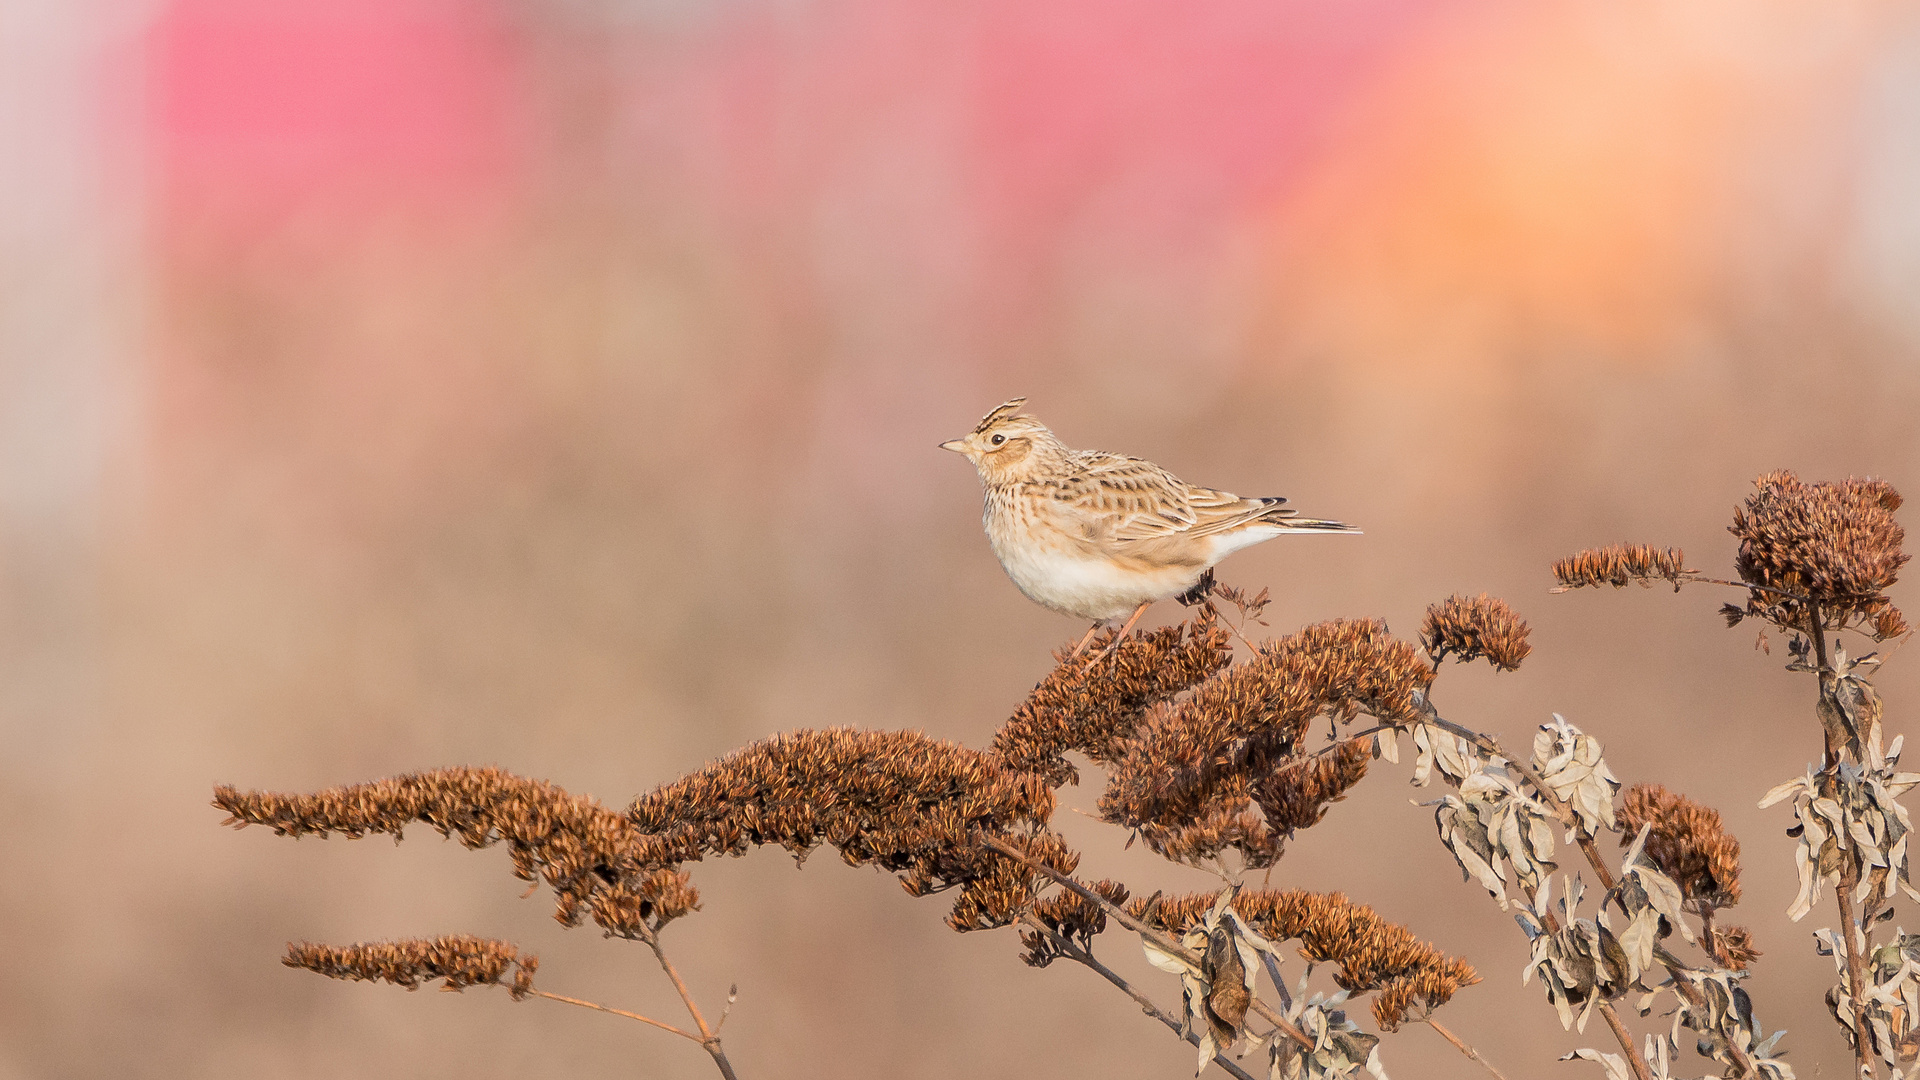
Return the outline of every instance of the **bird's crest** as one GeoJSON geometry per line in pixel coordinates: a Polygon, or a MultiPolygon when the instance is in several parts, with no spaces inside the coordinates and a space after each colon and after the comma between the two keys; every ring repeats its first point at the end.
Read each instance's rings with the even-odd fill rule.
{"type": "Polygon", "coordinates": [[[984,431],[996,421],[1011,416],[1027,401],[1026,397],[1019,397],[1008,401],[996,407],[984,416],[974,430],[976,434],[984,431]]]}

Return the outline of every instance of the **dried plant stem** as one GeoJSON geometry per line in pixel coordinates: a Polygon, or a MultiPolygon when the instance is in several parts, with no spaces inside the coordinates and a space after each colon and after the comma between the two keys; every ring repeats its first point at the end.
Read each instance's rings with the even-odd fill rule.
{"type": "MultiPolygon", "coordinates": [[[[1429,702],[1430,722],[1466,740],[1486,753],[1496,755],[1527,780],[1563,824],[1578,829],[1578,821],[1571,807],[1555,793],[1530,766],[1509,754],[1495,739],[1440,717],[1429,702]]],[[[1637,1080],[1652,1080],[1651,1070],[1611,1003],[1603,1000],[1597,1007],[1624,1052],[1637,1080]]],[[[1613,887],[1613,879],[1591,838],[1582,835],[1582,849],[1609,892],[1613,887]]],[[[1737,1048],[1732,1048],[1743,1076],[1750,1071],[1750,1066],[1737,1048]]],[[[1550,911],[1543,914],[1549,931],[1558,932],[1559,924],[1550,911]]],[[[1697,997],[1697,991],[1676,976],[1675,985],[1697,997]]]]}
{"type": "MultiPolygon", "coordinates": [[[[1082,898],[1098,905],[1115,921],[1151,940],[1162,949],[1199,967],[1200,959],[1177,940],[1133,917],[1122,908],[1065,875],[1029,857],[1024,853],[991,837],[981,837],[983,845],[1001,854],[1014,859],[1045,875],[1082,898]]],[[[1306,1049],[1314,1049],[1314,1042],[1283,1016],[1256,997],[1251,1004],[1252,1009],[1306,1049]]]]}
{"type": "MultiPolygon", "coordinates": [[[[1020,917],[1023,924],[1048,937],[1061,954],[1091,969],[1133,999],[1147,1015],[1161,1022],[1176,1034],[1183,1036],[1188,1043],[1197,1047],[1202,1039],[1198,1033],[1186,1030],[1183,1024],[1161,1009],[1122,976],[1107,967],[1091,954],[1028,914],[1020,917]]],[[[1223,1052],[1215,1054],[1214,1063],[1239,1080],[1255,1080],[1223,1052]]]]}
{"type": "Polygon", "coordinates": [[[666,1023],[636,1013],[614,1008],[593,1002],[530,988],[525,991],[526,994],[628,1018],[653,1026],[696,1043],[702,1043],[700,1037],[666,1023]]]}
{"type": "Polygon", "coordinates": [[[690,1036],[708,1052],[725,1080],[738,1080],[737,1075],[723,1051],[718,1033],[707,1024],[686,984],[663,950],[657,929],[649,929],[643,939],[652,951],[663,970],[669,977],[683,1001],[699,1032],[697,1037],[690,1036]]]}
{"type": "Polygon", "coordinates": [[[1225,626],[1234,637],[1247,647],[1250,653],[1256,657],[1260,655],[1260,649],[1246,637],[1239,626],[1229,621],[1219,610],[1210,596],[1204,603],[1207,608],[1213,612],[1218,619],[1220,624],[1225,626]]]}
{"type": "MultiPolygon", "coordinates": [[[[982,837],[984,845],[1005,856],[1019,860],[1082,898],[1099,905],[1108,915],[1123,926],[1152,940],[1162,949],[1198,965],[1200,959],[1168,935],[1132,917],[1122,908],[1065,875],[1028,857],[1017,849],[989,837],[982,837]]],[[[1299,1028],[1260,999],[1256,998],[1249,1004],[1253,1011],[1275,1025],[1278,1034],[1284,1034],[1309,1051],[1315,1045],[1299,1028]]],[[[1500,1080],[1506,1079],[1469,1046],[1441,1027],[1429,1017],[1427,1021],[1465,1055],[1475,1060],[1500,1080]]],[[[1095,962],[1096,968],[1124,989],[1134,993],[1118,976],[1109,974],[1095,962]]],[[[1268,969],[1276,987],[1284,997],[1287,992],[1276,971],[1268,969]]],[[[1640,1080],[1651,1080],[1650,1074],[1643,1074],[1640,1080]]],[[[1136,994],[1136,1000],[1148,1004],[1136,994]]],[[[1049,936],[1059,939],[1048,930],[1049,936]]]]}
{"type": "Polygon", "coordinates": [[[1836,892],[1836,899],[1842,922],[1845,941],[1849,988],[1854,1024],[1855,1053],[1860,1076],[1869,1078],[1875,1075],[1874,1062],[1870,1052],[1865,1015],[1866,1006],[1864,961],[1855,939],[1857,930],[1864,937],[1865,929],[1859,926],[1853,912],[1852,893],[1859,882],[1859,867],[1850,859],[1842,866],[1842,877],[1836,892]]]}
{"type": "MultiPolygon", "coordinates": [[[[1625,1053],[1637,1080],[1654,1080],[1651,1069],[1634,1045],[1632,1036],[1618,1016],[1610,1001],[1602,1000],[1597,1005],[1597,1009],[1625,1053]]],[[[1563,925],[1551,911],[1539,913],[1547,931],[1552,934],[1560,933],[1563,925]]],[[[1674,981],[1677,987],[1682,982],[1676,977],[1674,981]]]]}
{"type": "MultiPolygon", "coordinates": [[[[1072,878],[1030,858],[1020,851],[991,838],[985,838],[986,845],[1002,854],[1017,859],[1083,898],[1097,904],[1115,921],[1151,940],[1162,949],[1199,967],[1201,959],[1171,936],[1134,918],[1119,906],[1083,886],[1072,878]]],[[[1297,1026],[1256,997],[1251,1003],[1252,1010],[1275,1025],[1278,1030],[1306,1049],[1312,1050],[1315,1044],[1297,1026]]]]}
{"type": "MultiPolygon", "coordinates": [[[[1774,587],[1711,577],[1695,571],[1687,571],[1677,577],[1669,579],[1676,586],[1692,583],[1717,585],[1767,593],[1794,600],[1805,601],[1809,598],[1802,594],[1774,587]]],[[[1561,585],[1548,590],[1552,593],[1562,593],[1570,591],[1579,586],[1561,585]]],[[[1642,583],[1651,585],[1651,580],[1642,583]]]]}
{"type": "Polygon", "coordinates": [[[1422,1020],[1468,1058],[1477,1062],[1496,1080],[1508,1080],[1505,1076],[1476,1050],[1430,1016],[1422,1020]]]}
{"type": "Polygon", "coordinates": [[[1744,582],[1715,578],[1697,574],[1684,578],[1683,581],[1725,586],[1768,593],[1799,601],[1810,601],[1807,596],[1787,590],[1744,582]]]}
{"type": "MultiPolygon", "coordinates": [[[[1577,820],[1570,806],[1556,795],[1528,765],[1513,758],[1495,739],[1441,718],[1435,711],[1432,722],[1444,729],[1465,739],[1485,752],[1496,755],[1527,780],[1561,823],[1577,829],[1577,820]]],[[[1593,838],[1583,832],[1578,832],[1578,844],[1606,893],[1610,895],[1618,884],[1593,838]]],[[[1661,962],[1672,973],[1675,991],[1695,1009],[1706,1009],[1706,1000],[1691,983],[1680,977],[1679,972],[1689,968],[1670,953],[1660,949],[1661,962]]],[[[1600,1009],[1635,1064],[1637,1074],[1645,1078],[1651,1073],[1640,1071],[1645,1065],[1608,1003],[1602,1003],[1600,1009]]],[[[1727,1048],[1741,1077],[1752,1073],[1751,1059],[1739,1047],[1729,1044],[1727,1048]]],[[[1557,927],[1549,913],[1549,923],[1557,927]]]]}
{"type": "Polygon", "coordinates": [[[1653,1080],[1651,1069],[1634,1046],[1632,1036],[1618,1016],[1611,1003],[1603,1001],[1599,1004],[1598,1009],[1617,1040],[1627,1053],[1629,1064],[1633,1069],[1638,1080],[1653,1080]]]}
{"type": "MultiPolygon", "coordinates": [[[[1865,994],[1866,974],[1860,939],[1865,939],[1868,926],[1855,918],[1852,895],[1860,880],[1859,859],[1851,852],[1842,862],[1840,886],[1835,890],[1845,949],[1854,1046],[1858,1075],[1869,1078],[1875,1076],[1875,1063],[1869,1049],[1865,994]]],[[[1831,666],[1818,602],[1808,598],[1806,602],[1809,634],[1814,650],[1820,699],[1839,713],[1838,703],[1831,701],[1834,671],[1831,666]]],[[[1825,781],[1830,786],[1836,777],[1846,751],[1846,739],[1827,734],[1825,781]]],[[[1850,848],[1854,846],[1851,837],[1843,833],[1841,838],[1850,848]]]]}

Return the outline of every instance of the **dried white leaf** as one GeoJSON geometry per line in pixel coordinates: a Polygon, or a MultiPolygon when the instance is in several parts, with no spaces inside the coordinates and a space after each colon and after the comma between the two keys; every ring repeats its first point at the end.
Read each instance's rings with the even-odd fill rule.
{"type": "Polygon", "coordinates": [[[1423,787],[1429,783],[1434,765],[1434,754],[1432,746],[1432,726],[1425,724],[1415,724],[1412,735],[1417,757],[1411,781],[1414,786],[1423,787]]]}
{"type": "Polygon", "coordinates": [[[1534,740],[1533,768],[1554,796],[1568,803],[1582,829],[1589,835],[1596,835],[1603,829],[1617,828],[1613,799],[1621,785],[1604,762],[1599,741],[1568,723],[1561,715],[1556,713],[1552,724],[1542,725],[1534,740]]]}
{"type": "Polygon", "coordinates": [[[1590,1060],[1602,1064],[1606,1074],[1606,1080],[1635,1080],[1625,1060],[1621,1055],[1606,1053],[1586,1048],[1575,1050],[1559,1059],[1563,1061],[1578,1059],[1590,1060]]]}
{"type": "Polygon", "coordinates": [[[1374,736],[1373,751],[1376,756],[1393,764],[1399,764],[1398,729],[1391,729],[1384,732],[1378,733],[1374,736]]]}
{"type": "Polygon", "coordinates": [[[1618,941],[1628,960],[1631,980],[1638,980],[1642,974],[1653,967],[1654,947],[1658,940],[1659,914],[1650,908],[1638,912],[1629,924],[1618,936],[1618,941]]]}
{"type": "Polygon", "coordinates": [[[1143,934],[1142,939],[1143,951],[1148,962],[1158,969],[1177,974],[1185,974],[1196,970],[1193,965],[1183,958],[1169,951],[1157,942],[1143,934]]]}

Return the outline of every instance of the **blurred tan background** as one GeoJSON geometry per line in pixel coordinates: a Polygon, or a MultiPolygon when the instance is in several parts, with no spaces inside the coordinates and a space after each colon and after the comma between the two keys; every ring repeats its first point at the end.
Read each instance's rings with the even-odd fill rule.
{"type": "MultiPolygon", "coordinates": [[[[1224,579],[1274,591],[1273,632],[1336,615],[1382,615],[1404,635],[1447,593],[1494,591],[1532,620],[1536,654],[1517,675],[1449,669],[1435,693],[1448,714],[1520,743],[1555,710],[1602,737],[1623,780],[1656,780],[1720,808],[1746,847],[1744,920],[1766,951],[1750,989],[1803,1077],[1843,1073],[1847,1056],[1819,1000],[1833,969],[1783,912],[1793,894],[1785,815],[1753,804],[1818,753],[1807,685],[1718,619],[1713,591],[1547,595],[1551,559],[1615,539],[1681,545],[1699,569],[1730,568],[1729,514],[1759,471],[1875,475],[1920,494],[1920,11],[1905,3],[1290,0],[1280,3],[703,3],[696,0],[10,0],[0,14],[0,844],[7,975],[0,990],[0,1077],[704,1076],[703,1054],[636,1025],[551,1004],[335,983],[279,966],[282,944],[472,931],[538,951],[546,987],[668,1017],[678,1004],[637,948],[556,926],[496,851],[470,853],[420,828],[405,842],[298,842],[217,828],[213,783],[299,791],[451,763],[493,763],[619,804],[745,742],[800,725],[911,727],[980,747],[1079,627],[1020,598],[987,551],[972,470],[933,446],[1015,393],[1071,443],[1151,456],[1184,476],[1361,523],[1366,537],[1273,543],[1234,558],[1224,579]]],[[[669,943],[707,1004],[739,985],[727,1046],[743,1077],[1183,1076],[1192,1054],[1083,969],[1025,969],[1011,931],[957,936],[883,874],[843,867],[829,850],[799,871],[778,851],[693,868],[706,905],[669,943]]],[[[1403,768],[1384,765],[1281,862],[1277,883],[1350,893],[1476,964],[1485,976],[1442,1014],[1511,1076],[1598,1074],[1554,1057],[1607,1036],[1562,1032],[1537,986],[1520,987],[1521,935],[1441,848],[1403,768]]],[[[1063,810],[1088,869],[1150,890],[1209,887],[1063,810]]],[[[1481,1075],[1423,1027],[1383,1047],[1399,1077],[1481,1075]]],[[[1879,680],[1897,731],[1920,697],[1913,657],[1898,652],[1879,680]]],[[[1103,949],[1172,1004],[1179,996],[1114,935],[1103,949]]]]}

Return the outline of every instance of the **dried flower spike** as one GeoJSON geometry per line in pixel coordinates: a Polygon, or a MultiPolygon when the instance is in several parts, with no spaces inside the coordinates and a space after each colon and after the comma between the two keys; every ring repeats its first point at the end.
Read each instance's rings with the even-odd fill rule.
{"type": "MultiPolygon", "coordinates": [[[[1075,892],[1063,889],[1033,904],[1030,912],[1046,927],[1085,950],[1091,950],[1092,938],[1105,931],[1108,921],[1105,909],[1075,892]]],[[[1060,955],[1050,939],[1038,932],[1022,930],[1020,937],[1027,950],[1022,959],[1031,966],[1045,967],[1060,955]]],[[[1115,906],[1124,905],[1130,893],[1124,884],[1103,878],[1085,887],[1115,906]]]]}
{"type": "MultiPolygon", "coordinates": [[[[1062,756],[1068,750],[1084,753],[1098,763],[1112,760],[1121,741],[1133,734],[1149,708],[1178,695],[1229,664],[1232,643],[1209,607],[1187,622],[1119,640],[1112,652],[1094,665],[1064,656],[996,735],[991,747],[1012,769],[1044,776],[1050,784],[1077,783],[1077,771],[1062,756]]],[[[1111,635],[1105,643],[1096,639],[1096,647],[1113,644],[1111,635]]]]}
{"type": "Polygon", "coordinates": [[[390,942],[359,943],[342,947],[306,942],[289,944],[283,964],[303,968],[332,978],[390,982],[412,990],[434,979],[444,980],[442,989],[457,991],[473,985],[505,985],[517,1001],[532,989],[532,979],[539,962],[537,956],[520,954],[515,946],[507,942],[464,935],[453,935],[427,939],[408,939],[390,942]]]}
{"type": "Polygon", "coordinates": [[[1676,588],[1692,574],[1684,566],[1684,553],[1678,548],[1659,549],[1650,546],[1615,544],[1600,548],[1584,550],[1553,564],[1552,571],[1560,585],[1553,591],[1562,591],[1585,586],[1604,586],[1623,587],[1630,583],[1650,584],[1657,579],[1673,582],[1676,588]]]}
{"type": "Polygon", "coordinates": [[[1347,791],[1364,778],[1371,757],[1372,739],[1364,737],[1345,741],[1329,751],[1309,756],[1285,766],[1253,785],[1254,796],[1271,828],[1287,833],[1313,826],[1321,820],[1332,803],[1343,800],[1347,791]]]}
{"type": "Polygon", "coordinates": [[[1054,809],[1054,793],[1041,776],[1009,769],[1001,757],[909,731],[838,729],[792,731],[751,745],[635,800],[627,816],[643,834],[638,850],[651,865],[671,866],[719,854],[741,855],[754,846],[779,844],[801,859],[822,843],[834,847],[849,865],[871,864],[902,874],[902,885],[916,897],[953,886],[963,886],[949,921],[957,929],[982,929],[1011,922],[1033,897],[1033,875],[976,844],[976,831],[1028,848],[1036,858],[1066,873],[1078,859],[1044,829],[1054,809]]]}
{"type": "MultiPolygon", "coordinates": [[[[1419,1007],[1430,1010],[1444,1004],[1459,988],[1481,981],[1471,966],[1422,942],[1406,929],[1382,919],[1370,907],[1349,901],[1343,894],[1248,889],[1235,896],[1232,908],[1256,931],[1270,940],[1297,939],[1303,956],[1316,963],[1337,962],[1335,981],[1352,993],[1379,992],[1374,1005],[1374,1016],[1384,1030],[1393,1031],[1419,1007]]],[[[1130,915],[1180,934],[1199,924],[1216,901],[1215,893],[1198,893],[1136,900],[1126,906],[1130,915]]]]}
{"type": "Polygon", "coordinates": [[[1806,600],[1820,605],[1823,626],[1843,627],[1855,619],[1874,622],[1875,631],[1904,629],[1904,623],[1884,594],[1910,556],[1901,550],[1905,532],[1892,515],[1901,504],[1899,493],[1883,481],[1864,479],[1805,484],[1788,470],[1765,474],[1755,480],[1756,492],[1737,510],[1729,530],[1741,541],[1735,570],[1752,587],[1746,613],[1765,618],[1785,628],[1806,630],[1806,600]]]}
{"type": "Polygon", "coordinates": [[[1392,723],[1409,722],[1425,714],[1422,694],[1435,673],[1412,644],[1392,637],[1381,620],[1337,620],[1314,625],[1264,645],[1252,660],[1228,668],[1197,686],[1183,702],[1152,712],[1134,737],[1122,742],[1099,805],[1103,820],[1136,829],[1157,854],[1180,861],[1209,857],[1228,847],[1240,850],[1255,866],[1270,865],[1279,852],[1279,836],[1251,810],[1257,784],[1299,756],[1301,738],[1312,719],[1325,714],[1344,723],[1362,711],[1392,723]]]}
{"type": "Polygon", "coordinates": [[[454,767],[303,794],[243,792],[230,786],[216,787],[214,805],[228,813],[227,825],[265,824],[284,836],[343,834],[354,839],[374,832],[401,836],[406,825],[419,821],[475,850],[500,843],[508,847],[516,876],[525,881],[545,881],[556,892],[556,919],[571,927],[590,913],[603,928],[624,936],[642,935],[641,919],[655,928],[696,908],[699,899],[684,875],[656,874],[662,867],[633,823],[588,797],[575,796],[554,785],[491,768],[454,767]]]}
{"type": "Polygon", "coordinates": [[[1643,826],[1650,826],[1644,854],[1680,887],[1687,899],[1701,901],[1713,907],[1730,907],[1737,903],[1741,894],[1738,840],[1725,832],[1720,813],[1656,784],[1639,784],[1627,791],[1620,814],[1622,847],[1631,846],[1643,826]]]}
{"type": "Polygon", "coordinates": [[[1504,601],[1484,594],[1473,598],[1453,596],[1428,608],[1420,635],[1421,643],[1436,664],[1450,654],[1464,662],[1483,656],[1498,670],[1515,671],[1530,652],[1529,627],[1504,601]]]}

